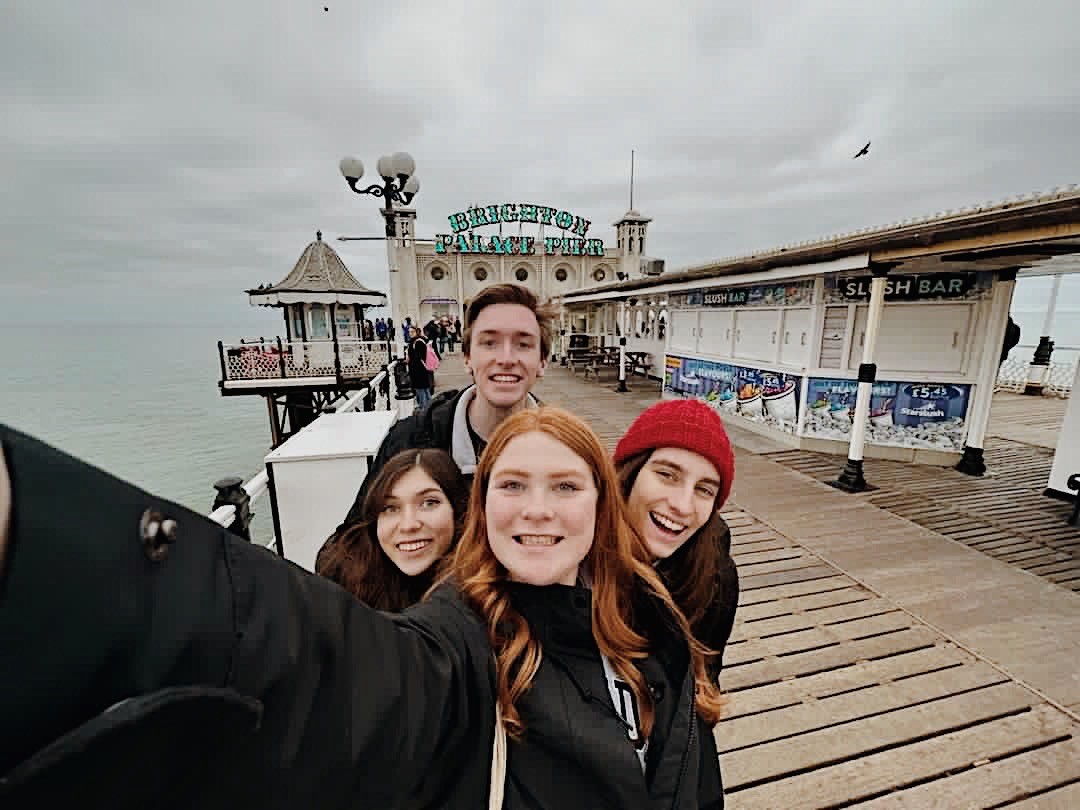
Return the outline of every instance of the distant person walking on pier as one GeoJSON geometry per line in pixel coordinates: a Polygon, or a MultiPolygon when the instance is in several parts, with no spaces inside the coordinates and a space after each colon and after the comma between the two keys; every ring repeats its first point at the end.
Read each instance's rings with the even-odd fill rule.
{"type": "Polygon", "coordinates": [[[407,364],[410,384],[416,395],[416,408],[422,412],[431,400],[434,386],[434,374],[427,366],[427,360],[429,344],[425,339],[418,328],[413,327],[412,333],[407,352],[407,364]]]}
{"type": "Polygon", "coordinates": [[[453,323],[446,322],[447,334],[447,340],[450,354],[454,352],[455,345],[459,339],[458,333],[453,323]]]}
{"type": "Polygon", "coordinates": [[[443,353],[439,345],[439,327],[433,317],[423,328],[423,335],[434,348],[440,359],[443,353]]]}
{"type": "Polygon", "coordinates": [[[383,318],[377,318],[375,322],[375,329],[377,338],[380,342],[386,340],[387,336],[387,329],[386,324],[383,318]]]}
{"type": "Polygon", "coordinates": [[[438,565],[457,543],[464,522],[469,492],[466,480],[448,453],[436,449],[405,450],[389,460],[372,483],[364,498],[362,520],[341,534],[337,542],[323,546],[316,562],[316,572],[336,582],[369,606],[382,611],[399,612],[418,602],[433,584],[438,565]]]}
{"type": "Polygon", "coordinates": [[[440,356],[446,352],[446,346],[449,335],[446,320],[444,319],[437,324],[439,350],[440,356]]]}
{"type": "Polygon", "coordinates": [[[471,478],[488,437],[503,420],[518,411],[539,404],[529,392],[544,372],[551,347],[555,309],[541,304],[535,293],[523,286],[507,283],[486,287],[471,299],[466,315],[462,346],[465,362],[474,384],[460,391],[446,391],[433,398],[428,407],[396,423],[390,430],[370,465],[352,508],[331,539],[362,518],[362,503],[367,487],[390,457],[403,450],[433,447],[448,451],[465,475],[471,478]]]}
{"type": "Polygon", "coordinates": [[[723,651],[732,630],[739,594],[738,573],[730,552],[730,529],[719,513],[729,494],[734,477],[734,458],[730,442],[718,413],[698,399],[681,399],[658,402],[640,414],[616,446],[614,460],[633,526],[646,544],[659,574],[685,615],[697,640],[713,651],[708,667],[714,682],[721,669],[723,651]]]}
{"type": "Polygon", "coordinates": [[[1007,359],[1010,352],[1014,348],[1019,344],[1021,337],[1021,329],[1009,315],[1003,343],[1002,352],[999,362],[999,366],[1007,359]]]}

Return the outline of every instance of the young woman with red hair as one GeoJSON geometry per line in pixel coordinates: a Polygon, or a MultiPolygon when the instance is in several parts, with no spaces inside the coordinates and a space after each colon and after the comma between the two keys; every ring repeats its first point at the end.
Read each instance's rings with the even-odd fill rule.
{"type": "Polygon", "coordinates": [[[0,711],[6,731],[0,750],[1,795],[14,807],[102,803],[119,795],[131,806],[159,806],[167,783],[169,806],[483,808],[722,808],[723,794],[712,727],[724,701],[706,672],[705,657],[630,525],[611,460],[590,428],[567,411],[543,408],[519,411],[496,428],[476,470],[465,529],[430,596],[399,614],[374,611],[345,590],[236,538],[199,516],[136,489],[0,426],[0,448],[8,454],[14,505],[0,604],[0,648],[9,652],[0,679],[0,711]],[[67,491],[83,524],[95,527],[94,543],[73,541],[70,522],[56,512],[51,486],[67,491]]]}

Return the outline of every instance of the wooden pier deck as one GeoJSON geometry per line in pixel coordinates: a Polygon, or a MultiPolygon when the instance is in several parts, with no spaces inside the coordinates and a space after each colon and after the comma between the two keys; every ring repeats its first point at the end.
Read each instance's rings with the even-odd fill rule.
{"type": "MultiPolygon", "coordinates": [[[[1037,543],[1039,555],[1071,548],[1052,520],[1031,528],[1005,522],[1020,480],[1030,490],[1046,457],[995,429],[987,462],[1010,464],[1009,474],[979,480],[935,468],[867,461],[867,478],[881,487],[870,494],[849,496],[821,483],[843,464],[838,457],[794,454],[732,425],[737,448],[737,478],[732,500],[726,508],[741,585],[740,606],[721,681],[731,698],[729,714],[715,730],[730,809],[773,808],[1078,808],[1080,795],[1080,594],[1022,568],[1028,556],[942,533],[968,521],[975,530],[992,517],[999,532],[1025,530],[1023,543],[1037,543]],[[974,500],[949,523],[934,507],[948,502],[947,492],[974,500]],[[929,506],[921,511],[900,497],[922,497],[929,506]],[[1020,460],[1030,468],[1018,479],[1020,460]]],[[[535,392],[546,402],[563,405],[586,418],[611,447],[640,410],[660,397],[658,383],[631,379],[631,394],[616,394],[610,384],[587,382],[561,368],[551,368],[535,392]]],[[[467,383],[458,355],[450,355],[436,376],[441,389],[467,383]]]]}

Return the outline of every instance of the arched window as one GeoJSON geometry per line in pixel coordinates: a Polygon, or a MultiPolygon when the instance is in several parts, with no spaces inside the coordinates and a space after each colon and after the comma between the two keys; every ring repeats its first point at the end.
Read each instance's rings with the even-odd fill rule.
{"type": "Polygon", "coordinates": [[[474,272],[474,278],[478,281],[484,281],[487,279],[488,275],[487,269],[483,267],[477,267],[474,272]]]}
{"type": "Polygon", "coordinates": [[[527,269],[523,267],[519,267],[515,272],[515,277],[518,282],[524,282],[528,280],[529,274],[527,269]]]}
{"type": "Polygon", "coordinates": [[[594,280],[598,282],[602,282],[606,277],[606,273],[603,268],[599,268],[594,271],[593,276],[594,280]]]}
{"type": "Polygon", "coordinates": [[[566,268],[559,267],[555,272],[555,277],[557,281],[561,282],[565,282],[568,277],[568,273],[566,268]]]}
{"type": "Polygon", "coordinates": [[[436,281],[442,280],[446,275],[445,269],[437,265],[431,268],[430,273],[431,278],[436,281]]]}

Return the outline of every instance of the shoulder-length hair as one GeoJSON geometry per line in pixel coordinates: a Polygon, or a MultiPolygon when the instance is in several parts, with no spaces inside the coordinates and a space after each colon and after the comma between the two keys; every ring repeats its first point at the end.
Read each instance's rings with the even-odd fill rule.
{"type": "MultiPolygon", "coordinates": [[[[724,568],[730,557],[730,529],[715,507],[708,520],[701,528],[667,559],[659,561],[655,566],[698,640],[708,642],[703,637],[703,631],[717,598],[717,590],[724,568]]],[[[616,466],[618,479],[624,499],[628,499],[639,474],[655,450],[649,449],[628,457],[616,466]]]]}
{"type": "Polygon", "coordinates": [[[525,619],[513,608],[507,586],[508,573],[495,556],[488,542],[486,519],[486,496],[495,463],[510,442],[523,433],[538,431],[556,439],[582,458],[592,471],[597,493],[594,541],[583,562],[592,580],[592,632],[600,651],[634,691],[641,714],[641,727],[646,736],[651,733],[655,708],[644,678],[632,662],[648,655],[651,641],[635,627],[633,606],[641,597],[658,599],[690,647],[699,713],[711,724],[718,721],[723,703],[718,687],[706,674],[704,648],[694,640],[688,625],[649,562],[647,550],[629,522],[612,463],[595,433],[582,420],[562,408],[546,406],[519,412],[502,422],[489,439],[474,476],[465,528],[454,554],[447,558],[444,578],[458,583],[466,603],[483,618],[496,657],[497,697],[508,734],[519,739],[525,726],[515,704],[530,687],[542,661],[542,649],[525,619]]]}
{"type": "Polygon", "coordinates": [[[336,582],[369,606],[382,611],[399,612],[419,601],[434,580],[439,565],[434,564],[422,574],[408,577],[389,558],[379,543],[377,535],[377,520],[394,486],[411,469],[420,468],[432,478],[449,501],[454,515],[453,541],[461,536],[468,497],[468,486],[466,480],[449,454],[441,449],[413,449],[400,452],[387,461],[370,486],[363,500],[360,519],[320,552],[316,562],[316,572],[336,582]]]}

